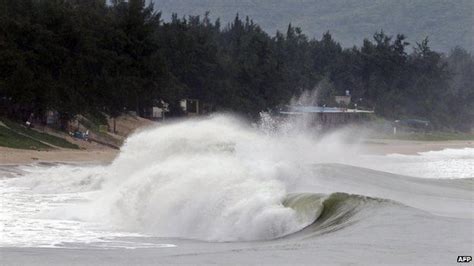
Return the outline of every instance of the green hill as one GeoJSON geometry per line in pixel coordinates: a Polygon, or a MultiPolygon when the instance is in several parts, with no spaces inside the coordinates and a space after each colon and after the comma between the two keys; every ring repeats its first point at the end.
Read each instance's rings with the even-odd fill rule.
{"type": "Polygon", "coordinates": [[[207,11],[211,11],[211,18],[220,18],[224,25],[233,19],[238,12],[241,16],[248,16],[261,26],[272,35],[278,30],[285,31],[288,23],[301,27],[308,36],[315,37],[319,39],[324,32],[329,30],[336,39],[347,47],[361,44],[363,39],[371,36],[376,31],[382,29],[390,35],[404,33],[412,43],[418,42],[429,35],[431,45],[435,50],[446,52],[458,44],[470,51],[474,51],[474,19],[473,15],[474,5],[474,0],[330,0],[230,0],[155,0],[155,9],[162,10],[165,20],[170,19],[171,13],[176,12],[179,16],[188,15],[202,15],[207,11]]]}

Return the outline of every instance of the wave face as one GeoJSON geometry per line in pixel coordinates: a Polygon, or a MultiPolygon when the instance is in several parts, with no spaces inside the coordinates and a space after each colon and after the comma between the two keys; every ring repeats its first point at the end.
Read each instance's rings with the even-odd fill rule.
{"type": "Polygon", "coordinates": [[[283,202],[284,205],[292,208],[297,211],[298,215],[306,218],[310,217],[314,222],[300,231],[289,236],[298,238],[300,237],[307,238],[311,238],[315,236],[326,234],[340,230],[357,222],[359,219],[354,216],[358,215],[361,216],[361,213],[369,213],[373,215],[375,211],[380,208],[395,206],[399,208],[406,208],[405,206],[386,200],[357,195],[337,192],[339,193],[332,193],[328,195],[315,193],[295,193],[289,194],[283,202]]]}

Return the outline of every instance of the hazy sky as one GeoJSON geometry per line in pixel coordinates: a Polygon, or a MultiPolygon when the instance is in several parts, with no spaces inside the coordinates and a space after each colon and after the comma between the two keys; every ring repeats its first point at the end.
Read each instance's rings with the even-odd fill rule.
{"type": "Polygon", "coordinates": [[[363,39],[372,36],[374,32],[382,29],[390,35],[404,33],[412,43],[417,42],[428,36],[431,41],[431,45],[435,50],[447,51],[456,45],[460,45],[470,50],[474,50],[473,44],[474,32],[472,25],[474,25],[473,13],[474,7],[474,0],[399,0],[330,0],[200,0],[154,0],[155,8],[162,11],[164,19],[169,19],[171,13],[176,12],[180,15],[203,15],[207,10],[211,12],[212,19],[220,17],[224,25],[233,19],[238,12],[243,17],[248,15],[257,23],[263,27],[269,34],[274,35],[277,30],[285,31],[290,21],[293,25],[300,26],[307,35],[318,38],[326,31],[330,31],[344,46],[360,45],[363,39]]]}

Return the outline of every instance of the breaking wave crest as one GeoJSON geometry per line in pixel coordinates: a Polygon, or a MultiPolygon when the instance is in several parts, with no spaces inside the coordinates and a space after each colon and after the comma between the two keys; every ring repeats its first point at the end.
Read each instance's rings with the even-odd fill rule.
{"type": "MultiPolygon", "coordinates": [[[[321,200],[310,201],[301,205],[307,196],[287,196],[302,179],[311,175],[309,163],[327,160],[331,157],[342,159],[337,151],[341,144],[333,139],[318,140],[302,131],[288,135],[289,127],[285,125],[285,134],[281,134],[276,127],[252,126],[234,117],[219,115],[209,118],[183,121],[153,128],[134,134],[125,143],[118,158],[109,166],[76,171],[75,178],[65,178],[65,186],[75,185],[78,191],[97,189],[90,202],[76,207],[74,211],[57,210],[54,215],[80,220],[104,222],[118,228],[161,237],[173,237],[214,241],[241,241],[274,239],[296,232],[313,223],[320,214],[321,200]]],[[[58,173],[64,176],[64,166],[58,173]]],[[[45,174],[54,175],[52,169],[45,174]]],[[[53,186],[65,187],[56,182],[53,186]]]]}

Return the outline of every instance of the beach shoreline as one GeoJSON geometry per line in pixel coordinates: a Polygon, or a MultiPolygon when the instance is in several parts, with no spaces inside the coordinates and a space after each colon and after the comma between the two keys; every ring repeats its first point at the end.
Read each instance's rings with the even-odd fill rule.
{"type": "Polygon", "coordinates": [[[446,149],[455,149],[474,148],[474,141],[470,140],[454,140],[432,141],[405,140],[389,139],[369,139],[362,141],[360,150],[364,153],[370,154],[381,155],[394,154],[415,155],[419,153],[433,151],[438,151],[446,149]]]}
{"type": "MultiPolygon", "coordinates": [[[[112,162],[120,152],[120,150],[104,147],[89,149],[76,150],[66,149],[42,150],[29,150],[0,147],[0,165],[19,164],[27,164],[43,162],[53,162],[57,163],[66,162],[81,162],[108,163],[112,162]]],[[[474,148],[474,141],[466,140],[432,141],[419,141],[405,140],[383,139],[367,139],[362,141],[357,148],[357,152],[361,154],[386,155],[387,154],[398,154],[415,155],[422,152],[437,151],[447,149],[453,149],[474,148]]]]}

